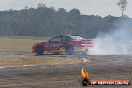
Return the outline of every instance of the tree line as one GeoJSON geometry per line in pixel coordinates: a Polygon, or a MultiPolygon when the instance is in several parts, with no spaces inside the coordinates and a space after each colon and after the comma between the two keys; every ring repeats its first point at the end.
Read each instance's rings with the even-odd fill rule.
{"type": "Polygon", "coordinates": [[[102,18],[102,17],[95,15],[97,16],[91,15],[87,15],[81,14],[81,12],[77,9],[75,8],[68,11],[67,10],[63,8],[59,8],[58,10],[55,10],[54,7],[46,7],[45,4],[40,3],[36,8],[30,8],[26,6],[24,9],[18,10],[12,10],[12,9],[4,11],[0,11],[0,36],[50,36],[63,34],[72,35],[74,34],[82,36],[88,38],[94,38],[100,33],[106,33],[111,31],[111,29],[115,29],[114,22],[121,18],[119,17],[115,17],[110,15],[102,18]]]}

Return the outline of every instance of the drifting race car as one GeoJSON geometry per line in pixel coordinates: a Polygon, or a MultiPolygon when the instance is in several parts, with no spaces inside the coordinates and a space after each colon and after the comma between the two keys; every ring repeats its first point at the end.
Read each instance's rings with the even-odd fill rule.
{"type": "Polygon", "coordinates": [[[77,35],[58,35],[60,36],[56,36],[51,39],[47,42],[43,42],[34,44],[32,48],[32,53],[36,53],[37,55],[50,54],[64,54],[71,55],[76,53],[87,54],[88,54],[88,51],[89,47],[92,47],[94,43],[93,44],[93,40],[87,39],[85,39],[77,35]]]}

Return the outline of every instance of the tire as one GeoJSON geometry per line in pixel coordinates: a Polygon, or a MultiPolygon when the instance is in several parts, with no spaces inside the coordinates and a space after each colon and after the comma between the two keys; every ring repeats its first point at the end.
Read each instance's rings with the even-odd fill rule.
{"type": "Polygon", "coordinates": [[[86,50],[82,52],[82,55],[89,55],[89,50],[87,48],[86,50]]]}
{"type": "Polygon", "coordinates": [[[44,51],[44,50],[43,46],[38,45],[36,49],[37,56],[38,55],[43,55],[44,51]]]}
{"type": "Polygon", "coordinates": [[[65,53],[69,55],[73,55],[74,53],[74,49],[72,45],[67,45],[65,49],[65,53]]]}

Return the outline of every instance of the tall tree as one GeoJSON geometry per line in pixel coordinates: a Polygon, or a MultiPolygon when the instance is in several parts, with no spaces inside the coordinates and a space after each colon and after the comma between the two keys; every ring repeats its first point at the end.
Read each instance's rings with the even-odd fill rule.
{"type": "Polygon", "coordinates": [[[121,8],[122,14],[123,17],[124,15],[124,11],[126,10],[127,2],[128,4],[127,0],[118,0],[120,1],[116,4],[121,8]]]}

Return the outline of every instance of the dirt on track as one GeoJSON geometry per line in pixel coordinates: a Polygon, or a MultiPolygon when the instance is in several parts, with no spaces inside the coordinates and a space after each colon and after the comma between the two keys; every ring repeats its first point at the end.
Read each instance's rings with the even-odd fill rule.
{"type": "MultiPolygon", "coordinates": [[[[18,67],[11,67],[1,68],[0,71],[0,88],[83,88],[78,81],[81,76],[80,71],[82,67],[84,67],[89,71],[89,75],[91,79],[128,79],[132,78],[132,74],[129,73],[132,72],[132,56],[118,55],[107,55],[105,56],[91,56],[83,57],[69,56],[65,57],[65,60],[68,59],[73,60],[77,59],[80,60],[76,63],[66,64],[57,63],[59,64],[48,64],[44,63],[37,66],[18,67]]],[[[127,86],[123,85],[125,86],[90,86],[86,88],[132,88],[132,86],[127,86]]],[[[52,58],[60,60],[59,57],[62,59],[64,58],[63,56],[54,57],[52,56],[43,56],[39,57],[35,57],[38,58],[35,60],[48,57],[52,57],[52,58]]]]}
{"type": "Polygon", "coordinates": [[[132,73],[131,75],[132,69],[132,56],[124,55],[95,55],[83,56],[77,55],[73,56],[59,55],[52,55],[36,56],[31,53],[31,47],[34,42],[37,42],[34,40],[26,40],[27,43],[25,43],[25,40],[7,39],[1,39],[0,47],[0,88],[132,88],[132,86],[96,86],[82,87],[79,82],[79,77],[81,77],[81,73],[80,72],[82,67],[84,67],[88,70],[90,78],[93,79],[131,79],[132,77],[132,73]]]}

